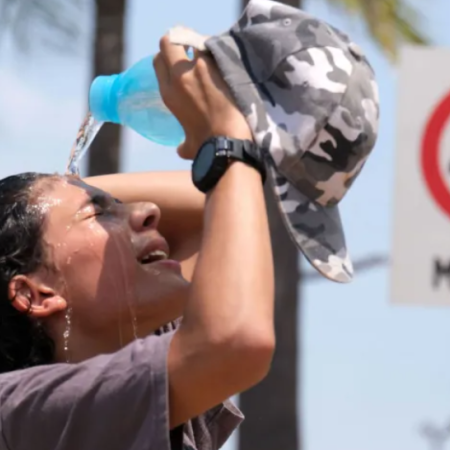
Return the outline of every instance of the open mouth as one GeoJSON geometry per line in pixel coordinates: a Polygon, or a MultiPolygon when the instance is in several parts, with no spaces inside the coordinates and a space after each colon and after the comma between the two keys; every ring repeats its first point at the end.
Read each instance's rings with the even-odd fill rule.
{"type": "Polygon", "coordinates": [[[168,260],[169,256],[169,248],[167,242],[162,238],[156,238],[147,243],[141,247],[141,250],[137,254],[137,258],[138,262],[142,265],[147,265],[158,262],[168,260]]]}
{"type": "Polygon", "coordinates": [[[161,261],[166,260],[168,259],[168,255],[165,251],[161,250],[155,250],[140,258],[137,260],[143,265],[145,265],[161,261]]]}
{"type": "Polygon", "coordinates": [[[137,252],[136,259],[142,267],[148,267],[148,271],[153,271],[152,265],[153,264],[157,265],[158,270],[168,270],[182,276],[182,269],[181,264],[177,261],[170,259],[170,250],[167,242],[164,238],[158,237],[160,238],[155,238],[148,241],[140,247],[140,251],[137,252]]]}

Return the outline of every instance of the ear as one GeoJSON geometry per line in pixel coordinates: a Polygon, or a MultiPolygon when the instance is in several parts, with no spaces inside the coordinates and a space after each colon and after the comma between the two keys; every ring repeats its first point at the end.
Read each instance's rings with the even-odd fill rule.
{"type": "Polygon", "coordinates": [[[8,287],[8,295],[12,304],[18,311],[29,314],[30,316],[38,318],[44,318],[56,313],[63,311],[67,308],[67,304],[66,300],[57,294],[54,290],[43,284],[39,283],[24,275],[18,275],[11,280],[8,287]]]}

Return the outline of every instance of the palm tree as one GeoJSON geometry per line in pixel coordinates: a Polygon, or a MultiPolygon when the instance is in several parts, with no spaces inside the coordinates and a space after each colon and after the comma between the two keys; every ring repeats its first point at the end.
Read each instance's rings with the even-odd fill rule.
{"type": "MultiPolygon", "coordinates": [[[[25,50],[37,42],[35,38],[39,37],[38,42],[55,47],[66,52],[75,49],[79,32],[79,22],[81,10],[89,0],[0,0],[0,33],[10,29],[20,49],[25,50]]],[[[101,75],[123,72],[124,52],[124,29],[127,0],[95,0],[94,45],[92,68],[92,78],[101,75]]],[[[97,175],[118,172],[120,165],[120,148],[122,127],[106,124],[102,129],[92,145],[92,150],[89,154],[88,171],[90,175],[97,175]]]]}
{"type": "MultiPolygon", "coordinates": [[[[124,55],[124,29],[127,0],[95,0],[96,6],[95,29],[95,38],[93,57],[92,72],[93,78],[99,75],[119,73],[123,71],[124,55]]],[[[120,167],[120,148],[122,127],[106,124],[102,129],[92,145],[92,149],[89,153],[88,171],[90,175],[98,175],[118,172],[120,167]]]]}
{"type": "MultiPolygon", "coordinates": [[[[239,450],[297,450],[301,448],[301,431],[298,417],[297,388],[300,384],[299,361],[301,362],[301,327],[297,317],[301,311],[301,275],[298,265],[298,255],[290,241],[275,209],[273,198],[268,192],[267,198],[276,270],[276,319],[277,349],[271,373],[263,383],[241,396],[240,405],[248,417],[240,433],[239,450]]],[[[0,0],[0,33],[7,25],[13,32],[19,45],[25,48],[35,36],[33,25],[39,27],[40,36],[45,29],[45,41],[52,44],[63,42],[65,49],[77,36],[77,12],[87,0],[0,0]]],[[[333,5],[347,13],[356,14],[364,20],[372,37],[381,47],[390,59],[395,58],[399,40],[420,44],[427,42],[416,26],[418,13],[401,0],[327,0],[333,5]]],[[[95,0],[96,7],[95,26],[95,43],[92,76],[123,72],[124,34],[124,23],[127,0],[95,0]]],[[[89,174],[94,175],[118,172],[120,165],[120,149],[121,127],[106,124],[96,139],[89,157],[89,174]]],[[[284,4],[302,8],[303,0],[279,0],[284,4]]],[[[241,8],[245,7],[249,0],[241,0],[241,8]]],[[[374,261],[368,260],[368,267],[372,265],[374,261]]]]}
{"type": "MultiPolygon", "coordinates": [[[[239,432],[239,450],[273,450],[277,449],[290,450],[298,450],[302,448],[302,432],[299,418],[298,389],[301,385],[301,337],[302,333],[301,320],[301,293],[302,279],[298,261],[298,254],[291,242],[279,216],[276,212],[276,207],[273,196],[267,193],[266,198],[270,221],[272,244],[274,251],[276,294],[275,324],[277,340],[277,347],[270,374],[261,384],[240,395],[240,406],[246,416],[246,420],[239,432]]],[[[400,0],[327,0],[332,4],[350,13],[359,15],[365,22],[373,38],[391,59],[395,57],[399,38],[414,43],[425,43],[425,39],[416,27],[416,13],[400,0]]],[[[303,0],[278,0],[287,5],[302,8],[303,0]]],[[[250,0],[241,0],[243,10],[250,0]]]]}

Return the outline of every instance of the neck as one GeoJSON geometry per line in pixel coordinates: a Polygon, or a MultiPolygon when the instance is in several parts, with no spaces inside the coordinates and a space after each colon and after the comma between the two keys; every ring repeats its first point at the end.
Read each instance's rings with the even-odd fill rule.
{"type": "MultiPolygon", "coordinates": [[[[154,323],[139,323],[135,325],[130,322],[123,324],[118,324],[116,329],[103,331],[95,330],[88,332],[77,327],[73,326],[69,333],[68,339],[64,338],[54,339],[56,344],[55,353],[55,362],[61,362],[78,363],[102,354],[110,354],[115,352],[126,346],[136,339],[143,338],[152,334],[157,330],[154,323]]],[[[63,336],[64,332],[52,333],[57,336],[63,336]]]]}

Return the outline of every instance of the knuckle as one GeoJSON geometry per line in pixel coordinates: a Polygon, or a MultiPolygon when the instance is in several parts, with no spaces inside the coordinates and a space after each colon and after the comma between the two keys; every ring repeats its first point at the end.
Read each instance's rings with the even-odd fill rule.
{"type": "Polygon", "coordinates": [[[176,104],[175,100],[172,96],[170,92],[166,91],[165,90],[164,95],[161,91],[161,97],[165,106],[173,113],[174,109],[176,109],[176,104]]]}
{"type": "Polygon", "coordinates": [[[160,84],[159,89],[160,96],[164,102],[165,103],[170,100],[171,93],[171,89],[169,85],[167,84],[160,84]]]}
{"type": "Polygon", "coordinates": [[[163,101],[166,106],[169,106],[171,102],[169,90],[163,87],[161,87],[160,90],[160,95],[163,101]]]}
{"type": "Polygon", "coordinates": [[[196,60],[195,69],[198,74],[203,75],[207,73],[209,71],[209,67],[208,63],[205,58],[201,57],[196,60]]]}
{"type": "Polygon", "coordinates": [[[158,55],[157,53],[153,59],[152,63],[154,68],[156,68],[158,65],[161,58],[161,54],[159,52],[158,55]]]}
{"type": "Polygon", "coordinates": [[[191,76],[190,71],[186,70],[186,68],[180,65],[173,67],[172,74],[172,80],[178,87],[182,87],[187,86],[190,82],[190,80],[191,76]]]}
{"type": "Polygon", "coordinates": [[[168,35],[164,35],[160,40],[159,42],[159,46],[161,51],[166,47],[169,41],[169,39],[168,35]]]}

